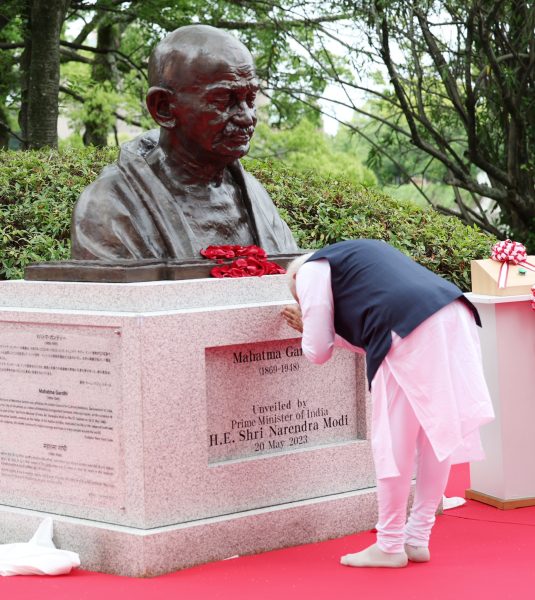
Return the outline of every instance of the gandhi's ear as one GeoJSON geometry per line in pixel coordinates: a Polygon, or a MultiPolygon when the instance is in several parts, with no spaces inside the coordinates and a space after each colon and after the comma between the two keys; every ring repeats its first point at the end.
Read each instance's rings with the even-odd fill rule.
{"type": "Polygon", "coordinates": [[[176,119],[171,109],[174,102],[174,94],[169,90],[159,87],[151,87],[148,91],[146,99],[147,108],[153,118],[161,127],[170,128],[174,127],[176,123],[176,119]]]}

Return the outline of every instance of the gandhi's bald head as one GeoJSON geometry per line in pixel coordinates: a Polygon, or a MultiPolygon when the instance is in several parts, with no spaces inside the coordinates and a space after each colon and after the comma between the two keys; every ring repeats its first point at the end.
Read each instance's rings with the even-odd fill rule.
{"type": "Polygon", "coordinates": [[[166,146],[169,152],[188,154],[209,163],[219,160],[228,162],[246,154],[257,121],[254,103],[258,87],[252,56],[244,45],[228,33],[203,25],[181,27],[167,36],[155,49],[149,61],[149,81],[151,86],[147,94],[147,106],[153,118],[161,126],[160,146],[166,146]]]}
{"type": "Polygon", "coordinates": [[[252,56],[247,48],[238,40],[227,32],[205,25],[192,25],[179,28],[164,38],[155,48],[149,60],[149,86],[159,86],[178,91],[177,87],[181,88],[196,83],[205,83],[210,80],[211,76],[220,69],[222,64],[231,65],[235,67],[247,66],[254,69],[252,56]]]}

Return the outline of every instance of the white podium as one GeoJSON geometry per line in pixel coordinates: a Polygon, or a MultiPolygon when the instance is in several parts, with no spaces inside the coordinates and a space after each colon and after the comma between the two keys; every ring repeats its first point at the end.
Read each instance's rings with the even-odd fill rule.
{"type": "Polygon", "coordinates": [[[470,487],[465,497],[483,502],[502,509],[509,509],[535,505],[535,469],[533,463],[535,456],[535,312],[530,308],[530,295],[508,296],[497,296],[466,294],[478,309],[484,326],[480,332],[485,374],[491,395],[496,416],[494,421],[482,429],[482,440],[486,455],[486,460],[470,464],[470,487]]]}

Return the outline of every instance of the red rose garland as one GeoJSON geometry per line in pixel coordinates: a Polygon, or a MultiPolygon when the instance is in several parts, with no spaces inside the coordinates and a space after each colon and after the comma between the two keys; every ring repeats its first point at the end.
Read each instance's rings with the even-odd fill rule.
{"type": "Polygon", "coordinates": [[[286,270],[275,263],[268,261],[266,251],[255,245],[246,246],[234,245],[223,245],[221,246],[210,246],[200,251],[201,255],[206,258],[221,263],[226,259],[237,258],[231,264],[218,266],[211,269],[210,273],[213,277],[220,278],[231,278],[257,276],[276,274],[284,274],[286,270]]]}
{"type": "Polygon", "coordinates": [[[254,257],[267,259],[266,251],[255,245],[246,246],[234,245],[222,245],[220,246],[210,246],[200,251],[200,254],[204,257],[213,260],[227,259],[239,257],[254,257]]]}

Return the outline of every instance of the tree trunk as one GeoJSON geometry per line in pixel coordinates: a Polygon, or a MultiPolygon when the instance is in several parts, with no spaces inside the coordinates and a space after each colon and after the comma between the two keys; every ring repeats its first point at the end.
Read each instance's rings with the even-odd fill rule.
{"type": "Polygon", "coordinates": [[[59,43],[62,25],[69,0],[32,0],[29,27],[29,35],[26,41],[25,57],[22,59],[28,61],[26,99],[26,109],[21,111],[21,126],[23,130],[27,148],[38,148],[46,146],[57,147],[58,138],[57,133],[60,62],[59,43]]]}
{"type": "Polygon", "coordinates": [[[7,124],[8,121],[7,112],[3,106],[0,106],[0,149],[7,148],[9,144],[10,135],[9,130],[3,123],[7,124]]]}
{"type": "MultiPolygon", "coordinates": [[[[117,80],[117,72],[115,56],[111,51],[107,53],[96,53],[95,60],[92,69],[92,79],[98,84],[108,81],[116,84],[117,80]]],[[[83,138],[84,145],[92,145],[102,147],[107,146],[108,135],[110,132],[106,123],[107,119],[103,123],[99,121],[97,112],[99,107],[95,107],[90,119],[86,120],[83,138]]],[[[119,45],[119,30],[116,24],[106,23],[99,26],[97,32],[97,49],[118,49],[119,45]]]]}
{"type": "Polygon", "coordinates": [[[28,95],[30,72],[31,48],[31,32],[30,28],[31,16],[31,2],[28,0],[23,3],[23,7],[21,13],[22,27],[25,46],[20,59],[20,91],[21,99],[20,108],[18,116],[18,121],[22,139],[25,140],[23,147],[28,148],[28,95]]]}

